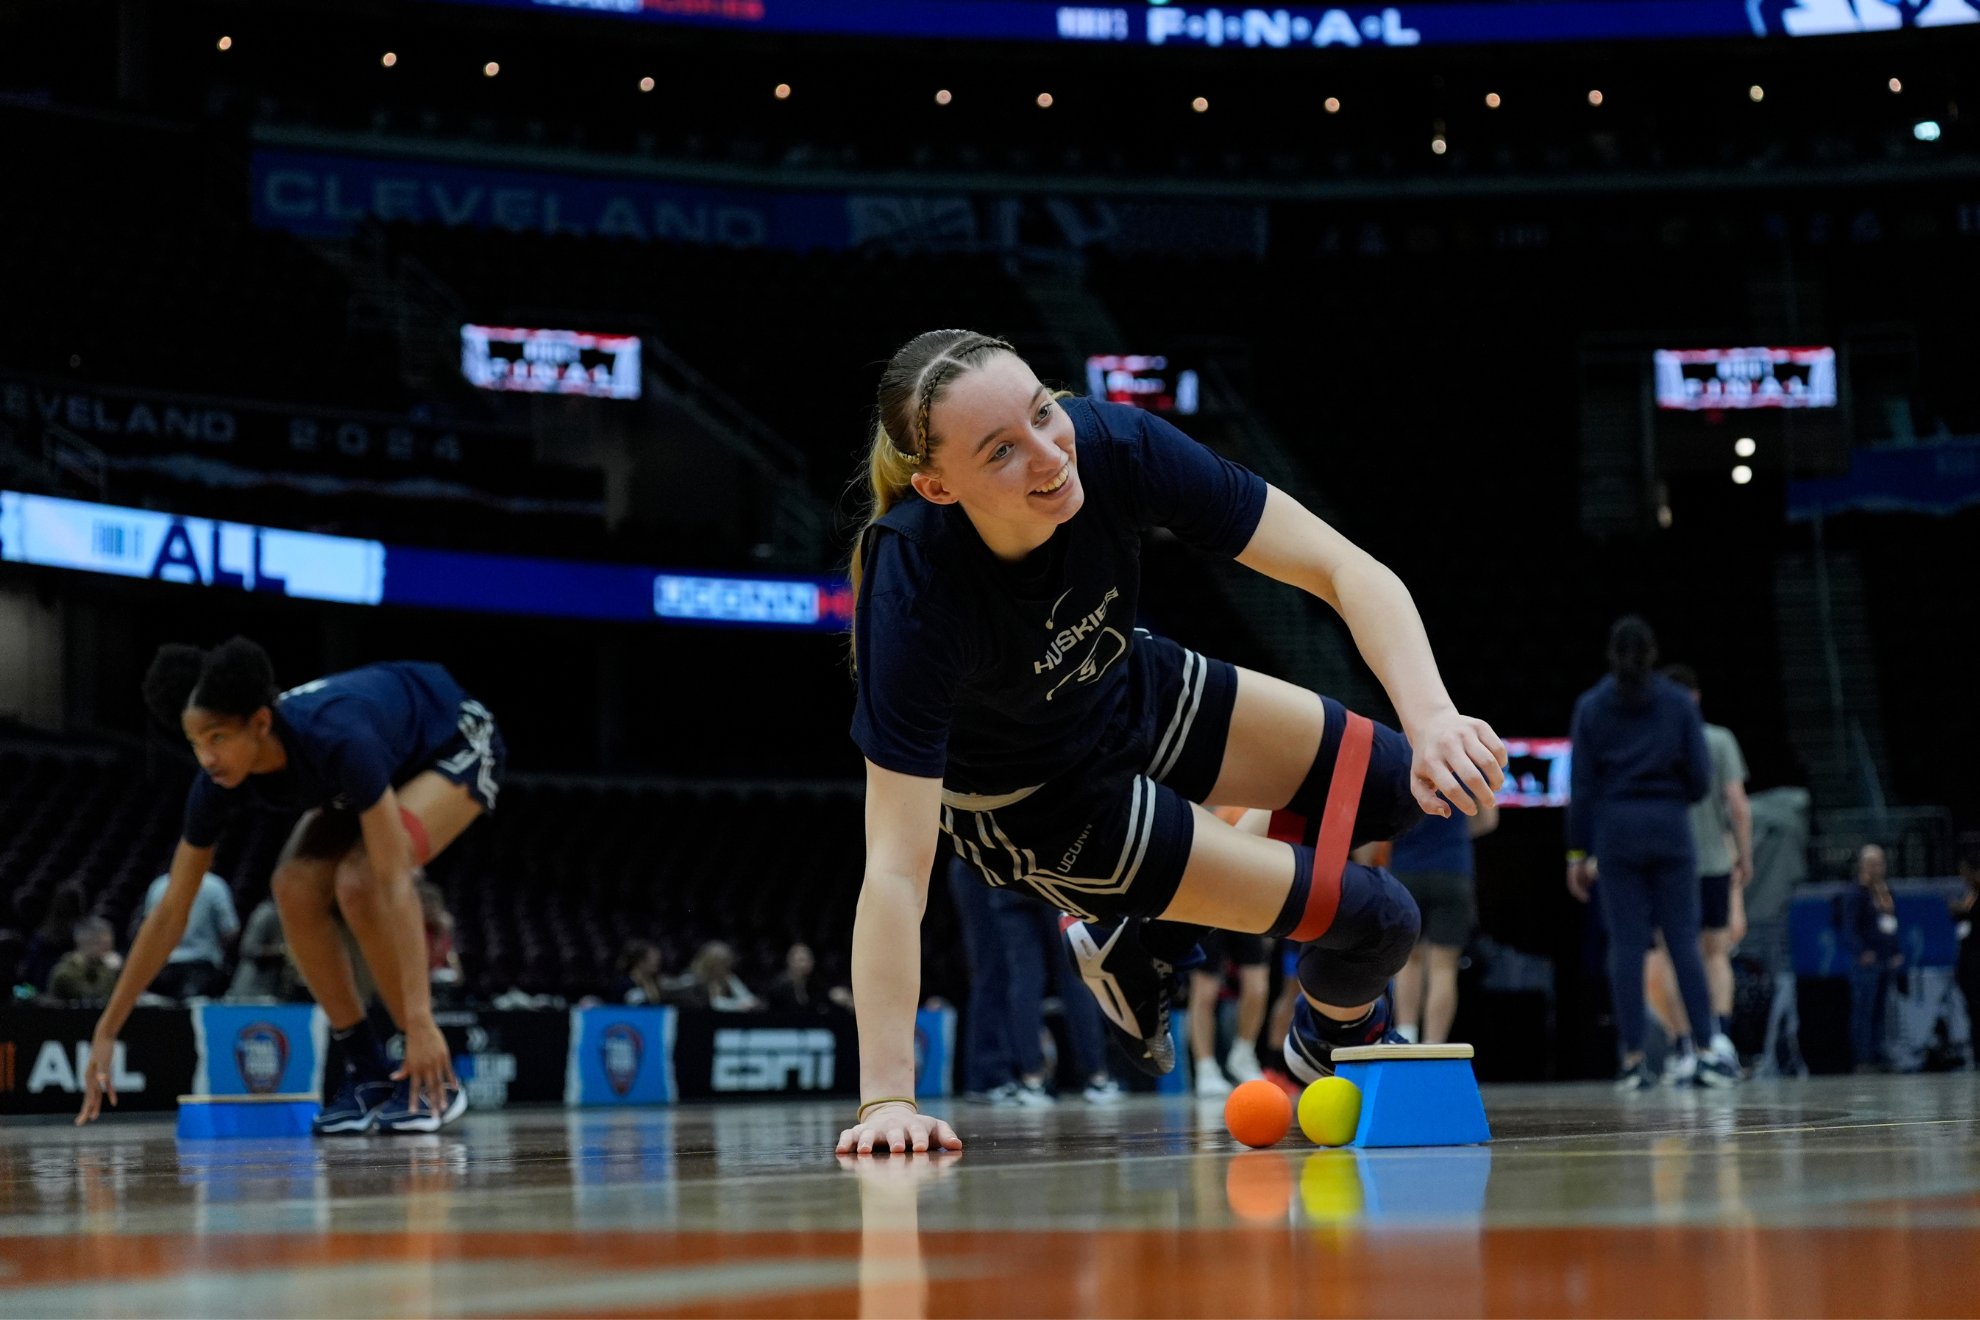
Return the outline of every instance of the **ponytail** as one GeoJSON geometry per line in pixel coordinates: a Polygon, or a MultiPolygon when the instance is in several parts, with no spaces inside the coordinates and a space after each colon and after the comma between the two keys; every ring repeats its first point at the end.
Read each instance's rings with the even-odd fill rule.
{"type": "Polygon", "coordinates": [[[869,489],[867,514],[852,552],[849,574],[856,609],[865,569],[865,551],[874,525],[912,492],[912,476],[926,466],[940,440],[931,431],[930,414],[955,379],[1000,352],[1016,353],[1007,341],[968,331],[951,329],[927,332],[912,339],[892,356],[879,381],[874,425],[865,466],[869,489]]]}

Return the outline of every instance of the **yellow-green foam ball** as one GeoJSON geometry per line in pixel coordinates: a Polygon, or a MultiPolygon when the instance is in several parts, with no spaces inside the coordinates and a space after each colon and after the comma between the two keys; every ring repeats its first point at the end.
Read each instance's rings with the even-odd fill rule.
{"type": "Polygon", "coordinates": [[[1358,1125],[1362,1098],[1360,1090],[1354,1083],[1337,1076],[1328,1076],[1317,1080],[1306,1088],[1297,1106],[1297,1119],[1302,1132],[1315,1144],[1332,1147],[1345,1145],[1353,1139],[1358,1125]]]}

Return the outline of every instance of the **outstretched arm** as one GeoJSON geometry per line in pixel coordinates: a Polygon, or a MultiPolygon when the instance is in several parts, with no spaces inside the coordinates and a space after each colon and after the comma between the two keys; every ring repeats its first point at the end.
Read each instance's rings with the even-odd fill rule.
{"type": "Polygon", "coordinates": [[[175,849],[166,889],[157,905],[146,915],[93,1035],[90,1060],[84,1074],[84,1100],[76,1121],[79,1126],[96,1118],[106,1095],[114,1107],[114,1055],[117,1038],[137,1000],[167,962],[185,932],[191,910],[213,856],[213,849],[195,847],[182,840],[175,849]]]}
{"type": "Polygon", "coordinates": [[[1446,691],[1413,600],[1400,578],[1286,494],[1271,487],[1259,524],[1237,561],[1272,578],[1305,590],[1330,604],[1346,621],[1360,652],[1385,688],[1414,750],[1412,785],[1418,803],[1428,814],[1449,815],[1436,793],[1469,816],[1501,786],[1507,755],[1499,738],[1484,721],[1460,715],[1446,691]]]}
{"type": "MultiPolygon", "coordinates": [[[[914,1024],[920,989],[920,927],[937,846],[941,780],[890,772],[868,761],[866,800],[867,865],[855,919],[852,953],[853,994],[858,1027],[862,1104],[886,1097],[914,1097],[914,1024]]],[[[963,1144],[946,1122],[916,1113],[909,1102],[871,1107],[839,1137],[837,1152],[867,1154],[881,1145],[894,1153],[940,1147],[958,1151],[963,1144]]]]}

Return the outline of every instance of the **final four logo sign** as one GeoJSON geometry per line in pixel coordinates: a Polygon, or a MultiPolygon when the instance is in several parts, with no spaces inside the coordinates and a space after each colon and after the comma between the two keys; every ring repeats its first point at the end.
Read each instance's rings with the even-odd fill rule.
{"type": "Polygon", "coordinates": [[[235,1057],[242,1080],[251,1094],[272,1094],[279,1091],[288,1064],[290,1048],[288,1037],[282,1029],[269,1022],[256,1022],[243,1027],[236,1036],[235,1057]]]}
{"type": "Polygon", "coordinates": [[[616,1095],[623,1097],[630,1093],[639,1076],[644,1052],[644,1045],[641,1033],[631,1025],[622,1022],[612,1024],[605,1029],[600,1040],[601,1061],[607,1082],[616,1095]]]}

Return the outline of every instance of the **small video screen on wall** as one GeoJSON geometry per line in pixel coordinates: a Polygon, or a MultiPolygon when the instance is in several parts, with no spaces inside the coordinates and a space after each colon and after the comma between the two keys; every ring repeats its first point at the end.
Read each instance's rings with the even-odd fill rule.
{"type": "Polygon", "coordinates": [[[1656,395],[1659,409],[1697,411],[1767,408],[1829,408],[1837,405],[1836,353],[1832,347],[1753,347],[1745,348],[1659,350],[1655,352],[1656,395]]]}
{"type": "Polygon", "coordinates": [[[499,391],[577,395],[614,399],[638,399],[641,391],[640,341],[637,336],[598,334],[566,330],[464,324],[461,329],[463,375],[477,388],[499,391]]]}
{"type": "Polygon", "coordinates": [[[1091,355],[1086,362],[1090,397],[1135,406],[1152,412],[1180,415],[1195,415],[1199,406],[1199,377],[1195,370],[1179,368],[1168,355],[1091,355]]]}

